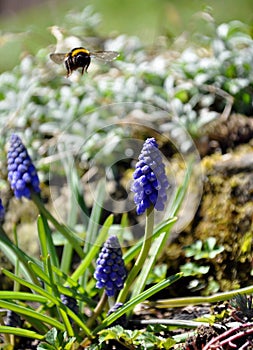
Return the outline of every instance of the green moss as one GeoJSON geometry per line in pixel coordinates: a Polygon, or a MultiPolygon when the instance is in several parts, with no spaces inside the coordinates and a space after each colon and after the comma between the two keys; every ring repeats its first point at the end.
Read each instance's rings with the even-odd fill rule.
{"type": "MultiPolygon", "coordinates": [[[[199,292],[203,294],[207,294],[212,292],[209,288],[209,284],[210,278],[218,284],[220,291],[225,291],[246,286],[253,282],[251,274],[252,265],[252,238],[253,226],[252,219],[253,215],[252,198],[253,194],[252,187],[253,179],[250,169],[243,171],[232,169],[232,174],[225,173],[225,171],[217,171],[217,165],[231,158],[231,162],[235,159],[239,159],[249,152],[249,145],[239,147],[227,157],[215,154],[204,158],[202,162],[203,170],[206,176],[206,180],[204,184],[203,194],[198,211],[193,221],[184,231],[179,234],[177,238],[172,244],[165,258],[171,270],[176,271],[179,267],[187,262],[196,262],[201,266],[210,266],[209,272],[205,275],[197,277],[203,287],[199,292]],[[217,245],[224,247],[224,251],[219,254],[213,259],[208,259],[194,260],[194,257],[186,258],[182,247],[189,245],[198,240],[205,242],[210,237],[216,238],[217,245]]],[[[186,294],[190,292],[186,290],[186,294]]]]}

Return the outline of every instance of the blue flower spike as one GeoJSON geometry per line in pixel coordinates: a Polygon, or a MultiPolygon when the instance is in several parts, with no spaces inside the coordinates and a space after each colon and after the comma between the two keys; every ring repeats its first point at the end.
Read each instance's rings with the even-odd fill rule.
{"type": "Polygon", "coordinates": [[[0,199],[0,223],[3,222],[5,214],[5,210],[3,205],[2,202],[1,197],[0,199]]]}
{"type": "Polygon", "coordinates": [[[153,138],[148,138],[144,143],[144,144],[139,157],[139,161],[136,163],[135,170],[133,175],[134,181],[131,190],[135,193],[134,197],[134,201],[137,207],[136,209],[137,215],[143,214],[146,210],[152,206],[159,211],[163,211],[167,197],[166,191],[169,186],[169,182],[165,173],[165,166],[162,160],[162,156],[155,139],[153,138]]]}
{"type": "Polygon", "coordinates": [[[39,180],[35,166],[34,166],[25,146],[23,144],[19,136],[12,134],[10,141],[10,145],[7,156],[8,166],[8,179],[10,183],[12,189],[16,198],[27,197],[25,198],[31,199],[31,192],[40,193],[40,184],[39,180]]]}
{"type": "Polygon", "coordinates": [[[115,235],[111,235],[106,241],[103,246],[101,250],[98,258],[96,262],[96,268],[94,276],[97,281],[96,286],[98,288],[105,288],[105,291],[108,297],[112,297],[116,295],[117,292],[123,288],[124,282],[127,274],[126,270],[122,256],[122,251],[118,239],[115,235]]]}

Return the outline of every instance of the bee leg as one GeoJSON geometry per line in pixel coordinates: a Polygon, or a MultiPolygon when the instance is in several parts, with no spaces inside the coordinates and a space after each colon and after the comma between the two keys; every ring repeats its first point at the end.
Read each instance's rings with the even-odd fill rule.
{"type": "Polygon", "coordinates": [[[84,71],[87,73],[87,71],[89,64],[85,64],[82,68],[81,74],[83,75],[84,71]]]}
{"type": "Polygon", "coordinates": [[[90,64],[90,60],[89,60],[86,65],[86,67],[85,71],[87,72],[88,68],[90,64]]]}
{"type": "Polygon", "coordinates": [[[69,77],[71,75],[72,71],[70,67],[70,65],[68,61],[69,60],[65,60],[65,65],[67,72],[67,77],[69,77]]]}

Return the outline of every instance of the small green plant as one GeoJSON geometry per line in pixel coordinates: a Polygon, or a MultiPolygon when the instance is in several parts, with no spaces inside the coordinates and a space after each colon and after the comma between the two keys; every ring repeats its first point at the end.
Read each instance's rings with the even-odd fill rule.
{"type": "Polygon", "coordinates": [[[67,332],[59,331],[58,332],[56,328],[53,328],[49,331],[48,331],[45,337],[45,341],[42,342],[38,345],[37,350],[55,350],[62,349],[69,350],[73,349],[73,346],[77,338],[73,337],[69,337],[67,336],[67,332]]]}
{"type": "Polygon", "coordinates": [[[195,261],[196,260],[205,259],[212,259],[216,257],[219,254],[224,251],[224,247],[222,246],[217,246],[216,242],[216,238],[212,237],[208,237],[204,243],[200,240],[198,240],[191,245],[184,248],[186,257],[193,257],[195,261]]]}
{"type": "Polygon", "coordinates": [[[209,266],[200,266],[197,264],[193,262],[188,262],[180,267],[180,271],[184,273],[184,276],[195,276],[195,275],[199,276],[205,274],[207,274],[210,268],[209,266]]]}
{"type": "Polygon", "coordinates": [[[244,321],[244,319],[248,320],[252,320],[253,318],[253,312],[252,303],[253,295],[248,295],[250,296],[244,295],[237,294],[234,299],[231,300],[231,306],[236,309],[233,313],[236,319],[244,321]]]}
{"type": "Polygon", "coordinates": [[[205,275],[209,272],[211,265],[211,260],[215,258],[219,254],[224,251],[224,247],[216,245],[216,238],[212,237],[208,237],[205,242],[198,240],[189,246],[184,247],[185,254],[186,258],[192,258],[196,261],[189,261],[184,264],[180,266],[180,271],[184,273],[184,276],[194,276],[196,277],[189,282],[188,288],[192,290],[199,290],[205,288],[205,293],[209,294],[219,291],[219,284],[211,278],[207,282],[203,280],[203,275],[205,275]]]}
{"type": "MultiPolygon", "coordinates": [[[[158,336],[154,335],[153,332],[149,332],[144,330],[126,330],[120,326],[115,326],[108,329],[99,332],[99,345],[102,345],[109,340],[113,340],[115,342],[116,346],[122,345],[127,349],[138,349],[143,350],[148,349],[152,350],[159,349],[170,349],[177,342],[171,338],[165,338],[158,336]]],[[[90,349],[93,350],[97,349],[98,350],[103,348],[97,346],[90,349]]]]}

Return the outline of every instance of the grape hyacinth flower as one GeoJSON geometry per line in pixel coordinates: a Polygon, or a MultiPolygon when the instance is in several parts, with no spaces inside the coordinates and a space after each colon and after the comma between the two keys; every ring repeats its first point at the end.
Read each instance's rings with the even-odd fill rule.
{"type": "Polygon", "coordinates": [[[78,313],[78,309],[77,300],[75,298],[68,296],[64,294],[61,294],[60,297],[61,300],[64,305],[65,305],[72,311],[76,314],[78,313]]]}
{"type": "Polygon", "coordinates": [[[25,197],[29,199],[31,198],[31,192],[40,193],[39,180],[36,169],[33,164],[29,155],[19,136],[12,134],[10,141],[10,145],[9,150],[7,155],[8,165],[8,179],[15,196],[17,198],[25,197]]]}
{"type": "MultiPolygon", "coordinates": [[[[69,308],[72,311],[76,314],[78,314],[79,309],[78,307],[77,300],[74,298],[70,296],[64,295],[66,294],[62,294],[61,293],[60,298],[63,304],[69,308]]],[[[70,319],[71,323],[74,323],[73,319],[71,317],[70,319]]]]}
{"type": "MultiPolygon", "coordinates": [[[[117,320],[112,323],[111,323],[110,327],[112,327],[118,325],[122,326],[123,327],[127,325],[127,319],[126,314],[124,314],[117,319],[117,320]]],[[[107,316],[108,316],[115,312],[125,304],[119,302],[117,303],[115,303],[109,310],[107,314],[107,316]]]]}
{"type": "Polygon", "coordinates": [[[96,286],[98,288],[105,288],[105,291],[108,297],[113,297],[117,291],[122,290],[126,276],[127,275],[126,270],[122,256],[122,251],[118,239],[115,235],[111,235],[106,241],[103,246],[101,250],[98,258],[96,262],[96,268],[94,276],[97,281],[96,286]]]}
{"type": "Polygon", "coordinates": [[[22,325],[22,321],[19,315],[13,311],[11,310],[7,310],[5,322],[5,326],[16,327],[20,328],[22,325]]]}
{"type": "Polygon", "coordinates": [[[144,143],[144,144],[139,157],[139,161],[136,163],[135,170],[133,175],[134,181],[131,190],[135,193],[134,197],[134,201],[137,207],[136,209],[137,215],[144,214],[145,210],[153,206],[156,210],[160,211],[164,210],[164,206],[167,199],[166,191],[169,185],[167,177],[165,173],[165,166],[162,161],[162,157],[157,144],[154,138],[148,138],[144,143]]]}
{"type": "Polygon", "coordinates": [[[3,206],[1,198],[0,199],[0,221],[1,223],[4,219],[5,214],[5,210],[3,206]]]}

